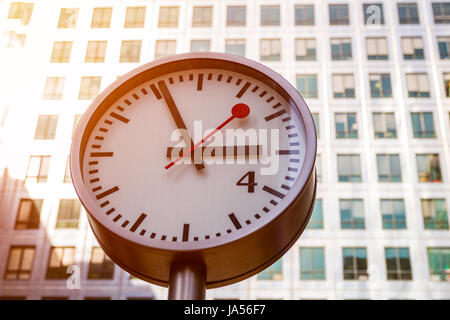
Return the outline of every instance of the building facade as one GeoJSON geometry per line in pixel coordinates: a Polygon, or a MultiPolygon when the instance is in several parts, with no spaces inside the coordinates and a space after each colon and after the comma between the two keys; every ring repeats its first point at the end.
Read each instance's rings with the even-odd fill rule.
{"type": "Polygon", "coordinates": [[[277,0],[166,0],[25,1],[0,1],[0,183],[0,298],[53,299],[166,299],[167,290],[133,278],[110,261],[99,248],[72,185],[67,163],[72,135],[80,116],[98,93],[119,77],[139,65],[167,55],[192,51],[228,52],[259,61],[280,73],[301,92],[314,116],[318,134],[317,168],[319,177],[316,205],[308,229],[284,257],[260,274],[238,284],[208,291],[207,298],[214,299],[450,299],[450,235],[448,217],[450,200],[450,2],[421,0],[405,1],[383,0],[349,1],[277,0]]]}

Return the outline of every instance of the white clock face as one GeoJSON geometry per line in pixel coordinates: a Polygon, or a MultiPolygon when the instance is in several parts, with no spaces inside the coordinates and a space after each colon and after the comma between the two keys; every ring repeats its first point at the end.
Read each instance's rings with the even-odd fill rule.
{"type": "Polygon", "coordinates": [[[305,158],[306,140],[304,127],[298,114],[281,95],[260,80],[239,73],[218,69],[193,69],[168,74],[138,85],[132,90],[117,99],[97,121],[88,139],[82,162],[82,172],[84,184],[97,208],[92,214],[108,228],[129,239],[143,239],[149,246],[154,241],[176,242],[181,245],[188,242],[205,242],[239,232],[243,234],[257,223],[272,221],[288,204],[285,199],[297,179],[305,158]],[[235,117],[202,146],[194,150],[204,150],[204,154],[197,165],[190,163],[191,157],[186,156],[174,165],[167,167],[175,158],[168,157],[168,152],[179,147],[181,142],[175,138],[182,119],[194,143],[231,117],[233,105],[248,105],[250,113],[242,118],[235,117]],[[227,137],[231,135],[229,129],[252,130],[258,134],[252,139],[233,142],[240,147],[236,156],[234,146],[227,137]],[[225,161],[220,163],[218,154],[207,152],[218,146],[226,153],[225,161]]]}

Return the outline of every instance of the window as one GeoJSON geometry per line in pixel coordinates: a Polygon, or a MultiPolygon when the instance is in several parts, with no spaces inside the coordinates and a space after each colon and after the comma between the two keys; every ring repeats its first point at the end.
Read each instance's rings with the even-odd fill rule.
{"type": "Polygon", "coordinates": [[[86,63],[103,63],[105,59],[106,50],[107,46],[107,41],[88,41],[85,60],[86,63]]]}
{"type": "Polygon", "coordinates": [[[300,280],[325,280],[325,265],[324,248],[310,247],[301,247],[300,250],[300,280]]]}
{"type": "Polygon", "coordinates": [[[76,115],[75,114],[74,119],[72,130],[72,138],[74,134],[78,124],[82,116],[83,115],[76,115]]]}
{"type": "Polygon", "coordinates": [[[26,178],[27,181],[32,180],[38,183],[43,183],[47,182],[49,168],[50,162],[50,156],[39,155],[37,156],[30,156],[27,173],[26,178]]]}
{"type": "Polygon", "coordinates": [[[357,154],[337,154],[338,170],[338,178],[339,182],[360,182],[362,181],[361,177],[360,156],[357,154]]]}
{"type": "Polygon", "coordinates": [[[124,28],[143,28],[144,26],[145,21],[146,7],[127,7],[125,21],[124,28]]]}
{"type": "Polygon", "coordinates": [[[429,267],[430,277],[432,281],[450,281],[450,248],[446,247],[441,248],[427,248],[429,267]]]}
{"type": "Polygon", "coordinates": [[[350,24],[349,19],[348,4],[336,5],[331,5],[330,3],[329,8],[329,21],[330,25],[348,25],[350,24]]]}
{"type": "Polygon", "coordinates": [[[450,59],[450,37],[439,37],[437,38],[438,42],[438,46],[440,55],[440,59],[450,59]]]}
{"type": "Polygon", "coordinates": [[[412,280],[412,274],[410,260],[409,248],[385,248],[386,267],[387,273],[387,280],[412,280]]]}
{"type": "Polygon", "coordinates": [[[193,11],[193,17],[192,26],[195,27],[211,27],[212,25],[212,10],[213,10],[212,6],[194,6],[193,11]]]}
{"type": "Polygon", "coordinates": [[[435,25],[436,24],[446,24],[450,23],[450,3],[448,2],[442,2],[438,3],[432,3],[432,7],[434,18],[435,25]]]}
{"type": "Polygon", "coordinates": [[[317,98],[318,96],[317,79],[317,75],[297,75],[296,78],[296,83],[297,89],[301,94],[304,98],[317,98]]]}
{"type": "Polygon", "coordinates": [[[9,252],[4,278],[6,280],[30,280],[31,274],[35,252],[35,246],[11,246],[9,252]]]}
{"type": "Polygon", "coordinates": [[[392,97],[392,90],[391,85],[390,74],[370,74],[369,77],[371,96],[373,98],[385,98],[392,97]]]}
{"type": "Polygon", "coordinates": [[[350,60],[352,59],[352,55],[351,40],[350,38],[332,38],[330,42],[331,42],[331,48],[332,60],[350,60]]]}
{"type": "Polygon", "coordinates": [[[316,164],[317,176],[317,180],[318,182],[322,182],[322,158],[321,154],[317,154],[316,157],[316,164]]]}
{"type": "Polygon", "coordinates": [[[18,211],[15,224],[15,229],[23,230],[26,229],[39,229],[40,220],[40,216],[43,200],[41,199],[21,199],[19,205],[18,211]]]}
{"type": "Polygon", "coordinates": [[[372,3],[370,4],[363,4],[363,6],[364,24],[369,25],[382,25],[386,22],[384,22],[384,18],[383,5],[380,3],[372,3]]]}
{"type": "Polygon", "coordinates": [[[30,21],[32,15],[34,4],[32,3],[16,2],[12,2],[10,6],[9,12],[8,15],[8,19],[16,19],[20,20],[22,25],[28,25],[30,21]]]}
{"type": "Polygon", "coordinates": [[[383,37],[377,37],[379,38],[371,37],[366,38],[367,59],[370,60],[388,60],[388,46],[387,39],[383,37]]]}
{"type": "Polygon", "coordinates": [[[304,38],[305,39],[296,39],[295,42],[295,47],[296,61],[303,61],[316,60],[316,40],[313,38],[308,39],[304,38]]]}
{"type": "Polygon", "coordinates": [[[402,180],[400,163],[399,154],[377,154],[377,158],[378,180],[380,182],[401,182],[402,180]]]}
{"type": "Polygon", "coordinates": [[[403,199],[380,199],[380,207],[382,219],[383,229],[406,229],[406,221],[404,203],[403,199]]]}
{"type": "MultiPolygon", "coordinates": [[[[314,208],[310,219],[306,228],[309,229],[323,229],[323,210],[322,199],[316,199],[315,202],[314,208]]],[[[317,164],[317,159],[316,162],[317,164]]]]}
{"type": "Polygon", "coordinates": [[[82,77],[81,79],[79,95],[78,99],[83,100],[87,100],[94,99],[97,94],[99,93],[100,89],[101,81],[101,77],[82,77]]]}
{"type": "Polygon", "coordinates": [[[55,228],[78,228],[79,218],[81,206],[79,200],[75,199],[60,199],[58,214],[55,228]]]}
{"type": "Polygon", "coordinates": [[[333,74],[333,94],[334,98],[354,98],[355,96],[354,82],[354,78],[353,74],[333,74]]]}
{"type": "Polygon", "coordinates": [[[178,27],[179,7],[161,7],[160,6],[158,27],[163,28],[176,28],[178,27]]]}
{"type": "Polygon", "coordinates": [[[320,139],[320,128],[319,113],[312,113],[313,120],[315,125],[317,138],[320,139]]]}
{"type": "Polygon", "coordinates": [[[122,43],[121,49],[120,60],[118,60],[122,63],[129,63],[138,62],[140,61],[141,45],[142,40],[123,40],[122,43]]]}
{"type": "Polygon", "coordinates": [[[62,8],[60,12],[60,14],[57,28],[65,29],[72,28],[76,28],[77,20],[78,16],[79,8],[62,8]]]}
{"type": "Polygon", "coordinates": [[[55,63],[66,63],[70,62],[70,58],[72,46],[72,42],[70,41],[55,41],[54,44],[52,53],[51,60],[50,62],[55,63]]]}
{"type": "Polygon", "coordinates": [[[335,123],[336,137],[337,139],[354,138],[358,138],[358,129],[356,117],[356,113],[335,113],[335,123]]]}
{"type": "Polygon", "coordinates": [[[450,73],[443,73],[444,85],[445,95],[448,99],[450,96],[450,73]]]}
{"type": "Polygon", "coordinates": [[[433,112],[411,112],[411,116],[413,131],[414,138],[434,138],[436,137],[435,133],[433,117],[433,112]]]}
{"type": "Polygon", "coordinates": [[[64,89],[65,77],[47,77],[43,97],[43,99],[50,100],[57,100],[62,99],[63,91],[64,89]]]}
{"type": "Polygon", "coordinates": [[[245,40],[237,39],[228,39],[230,40],[226,40],[225,46],[226,48],[225,49],[226,53],[242,56],[245,56],[245,40]]]}
{"type": "Polygon", "coordinates": [[[394,113],[377,113],[373,113],[374,132],[375,138],[397,138],[396,130],[396,126],[395,117],[394,113]]]}
{"type": "Polygon", "coordinates": [[[274,263],[269,267],[258,274],[257,277],[258,280],[283,280],[282,259],[280,259],[274,263]]]}
{"type": "Polygon", "coordinates": [[[343,268],[344,280],[367,280],[368,276],[367,271],[367,255],[366,248],[343,248],[343,268]]]}
{"type": "Polygon", "coordinates": [[[56,115],[39,115],[36,130],[34,139],[39,140],[51,140],[55,138],[56,129],[58,120],[58,116],[56,115]]]}
{"type": "Polygon", "coordinates": [[[114,264],[112,261],[104,252],[100,247],[93,247],[92,250],[90,264],[89,263],[88,279],[113,279],[114,275],[114,264]]]}
{"type": "Polygon", "coordinates": [[[421,199],[422,215],[423,213],[424,225],[425,229],[430,230],[448,230],[449,226],[445,199],[421,199]]]}
{"type": "Polygon", "coordinates": [[[226,25],[229,26],[245,26],[246,24],[246,7],[244,6],[227,6],[227,20],[226,25]]]}
{"type": "Polygon", "coordinates": [[[262,5],[260,13],[261,13],[261,26],[279,26],[280,24],[280,6],[266,6],[262,5]]]}
{"type": "Polygon", "coordinates": [[[419,24],[419,17],[417,5],[416,3],[399,3],[397,4],[398,8],[399,22],[401,24],[419,24]]]}
{"type": "Polygon", "coordinates": [[[112,12],[112,8],[110,7],[106,7],[102,8],[94,8],[93,13],[91,25],[91,28],[108,28],[110,27],[112,12]]]}
{"type": "Polygon", "coordinates": [[[25,44],[26,36],[26,34],[21,34],[17,33],[14,31],[5,31],[4,33],[3,31],[3,35],[1,43],[0,42],[1,47],[10,48],[23,48],[25,44]]]}
{"type": "Polygon", "coordinates": [[[341,228],[344,229],[365,229],[364,215],[363,200],[359,199],[339,199],[340,206],[341,228]]]}
{"type": "Polygon", "coordinates": [[[261,39],[260,42],[260,60],[263,61],[280,61],[281,59],[281,43],[280,39],[261,39]]]}
{"type": "Polygon", "coordinates": [[[295,25],[313,25],[315,24],[314,5],[296,5],[295,8],[295,25]]]}
{"type": "Polygon", "coordinates": [[[428,77],[426,73],[414,73],[410,74],[406,74],[406,79],[408,91],[408,96],[411,97],[417,97],[421,98],[426,97],[430,97],[430,90],[428,82],[428,77]]]}
{"type": "Polygon", "coordinates": [[[157,59],[168,56],[173,55],[176,53],[176,40],[157,40],[155,44],[155,59],[157,59]]]}
{"type": "Polygon", "coordinates": [[[75,246],[57,247],[51,246],[50,251],[48,265],[46,275],[46,279],[67,279],[71,273],[67,273],[67,269],[69,266],[74,264],[75,246]]]}
{"type": "Polygon", "coordinates": [[[423,60],[424,58],[424,49],[422,37],[402,37],[401,41],[402,41],[403,58],[406,60],[423,60]]]}
{"type": "Polygon", "coordinates": [[[417,154],[416,157],[418,173],[418,178],[419,182],[442,182],[442,179],[440,165],[439,154],[417,154]]]}
{"type": "Polygon", "coordinates": [[[191,52],[208,52],[210,51],[211,41],[209,40],[191,40],[191,52]]]}
{"type": "Polygon", "coordinates": [[[71,183],[72,181],[70,171],[70,157],[67,157],[65,172],[64,174],[63,183],[71,183]]]}

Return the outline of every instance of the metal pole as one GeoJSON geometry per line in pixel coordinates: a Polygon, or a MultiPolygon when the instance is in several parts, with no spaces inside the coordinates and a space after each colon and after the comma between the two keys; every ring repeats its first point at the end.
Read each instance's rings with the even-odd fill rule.
{"type": "Polygon", "coordinates": [[[206,282],[206,270],[204,264],[190,261],[181,261],[172,263],[170,273],[168,292],[168,300],[205,300],[206,282]]]}

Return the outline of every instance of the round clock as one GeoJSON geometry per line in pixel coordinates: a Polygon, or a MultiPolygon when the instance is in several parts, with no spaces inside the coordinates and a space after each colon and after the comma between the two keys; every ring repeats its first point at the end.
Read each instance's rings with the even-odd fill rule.
{"type": "Polygon", "coordinates": [[[237,282],[258,273],[281,257],[296,241],[306,226],[314,204],[316,185],[315,165],[316,149],[316,132],[310,111],[297,90],[277,73],[258,63],[242,57],[218,53],[188,53],[165,58],[143,65],[121,77],[107,88],[94,100],[80,120],[73,139],[70,160],[71,174],[76,191],[88,214],[90,225],[101,246],[114,262],[133,275],[155,284],[166,286],[173,280],[172,270],[175,265],[198,265],[207,289],[237,282]]]}

